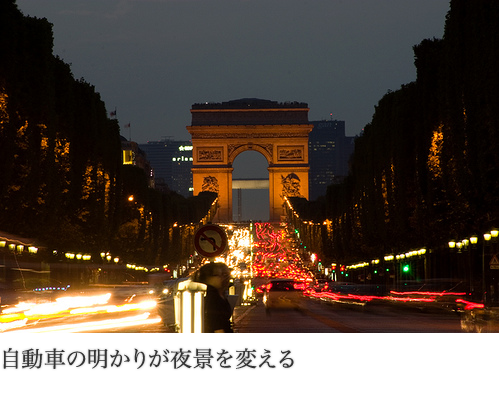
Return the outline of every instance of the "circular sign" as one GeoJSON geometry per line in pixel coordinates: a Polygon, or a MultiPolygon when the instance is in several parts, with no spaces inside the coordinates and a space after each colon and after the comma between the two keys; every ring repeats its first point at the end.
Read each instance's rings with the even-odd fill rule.
{"type": "Polygon", "coordinates": [[[226,233],[220,226],[214,225],[205,225],[199,229],[195,234],[194,243],[196,250],[199,254],[205,257],[211,258],[219,256],[225,252],[228,245],[228,241],[226,233]]]}

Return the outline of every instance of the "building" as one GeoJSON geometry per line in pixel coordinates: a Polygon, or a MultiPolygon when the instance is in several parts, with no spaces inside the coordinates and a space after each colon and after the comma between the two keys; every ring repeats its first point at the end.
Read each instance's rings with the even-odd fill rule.
{"type": "Polygon", "coordinates": [[[326,194],[326,190],[329,185],[341,182],[348,175],[349,167],[349,159],[354,149],[354,137],[345,137],[345,122],[337,120],[324,120],[322,121],[311,121],[314,127],[309,135],[309,199],[313,201],[326,194]]]}
{"type": "Polygon", "coordinates": [[[284,197],[300,197],[308,199],[308,136],[313,127],[308,120],[308,104],[300,102],[281,102],[255,98],[243,98],[220,103],[200,103],[192,105],[191,112],[192,120],[187,129],[191,135],[193,148],[193,178],[194,196],[203,191],[217,192],[218,196],[218,210],[214,221],[223,222],[233,221],[232,177],[234,160],[242,153],[248,151],[257,151],[268,161],[269,221],[279,221],[285,214],[283,203],[284,197]]]}
{"type": "Polygon", "coordinates": [[[192,145],[190,141],[181,141],[165,139],[161,141],[150,141],[144,144],[139,144],[140,149],[144,151],[148,160],[153,170],[157,189],[171,190],[180,194],[185,197],[192,196],[192,174],[191,170],[192,166],[192,145]]]}
{"type": "Polygon", "coordinates": [[[122,160],[123,165],[133,165],[138,167],[144,170],[146,174],[148,180],[148,184],[150,188],[155,188],[155,182],[153,170],[151,165],[145,153],[139,146],[136,142],[130,141],[125,138],[126,137],[121,136],[122,160]]]}

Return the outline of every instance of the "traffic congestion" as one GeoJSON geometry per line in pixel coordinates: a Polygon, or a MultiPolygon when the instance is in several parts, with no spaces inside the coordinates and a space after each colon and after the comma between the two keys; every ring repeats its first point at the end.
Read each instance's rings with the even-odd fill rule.
{"type": "Polygon", "coordinates": [[[313,258],[300,243],[294,229],[287,224],[251,223],[216,226],[219,231],[203,233],[198,241],[203,244],[178,277],[168,277],[159,281],[152,281],[132,284],[95,285],[84,289],[73,289],[70,285],[54,288],[36,288],[30,291],[25,291],[12,302],[7,299],[2,300],[0,318],[0,332],[6,333],[19,331],[36,333],[49,332],[160,332],[181,333],[195,328],[181,323],[199,315],[203,304],[196,305],[196,293],[204,294],[202,286],[192,284],[194,272],[201,266],[211,261],[225,264],[230,270],[230,282],[226,296],[234,312],[233,321],[240,322],[245,310],[258,305],[271,317],[274,310],[285,310],[306,311],[311,302],[334,305],[346,305],[364,308],[374,306],[391,306],[398,305],[415,310],[440,310],[462,314],[462,331],[477,331],[474,322],[470,320],[484,305],[465,301],[465,293],[457,291],[391,291],[387,294],[374,292],[366,286],[340,281],[333,281],[331,276],[318,275],[313,258]],[[186,302],[193,306],[187,313],[186,302]]]}

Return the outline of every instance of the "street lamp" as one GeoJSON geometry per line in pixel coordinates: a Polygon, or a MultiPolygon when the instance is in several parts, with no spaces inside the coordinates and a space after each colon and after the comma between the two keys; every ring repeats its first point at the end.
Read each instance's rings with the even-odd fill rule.
{"type": "Polygon", "coordinates": [[[486,300],[485,295],[486,291],[485,274],[485,245],[490,241],[492,237],[492,233],[485,233],[484,235],[483,233],[484,241],[482,248],[482,295],[484,304],[486,300]]]}

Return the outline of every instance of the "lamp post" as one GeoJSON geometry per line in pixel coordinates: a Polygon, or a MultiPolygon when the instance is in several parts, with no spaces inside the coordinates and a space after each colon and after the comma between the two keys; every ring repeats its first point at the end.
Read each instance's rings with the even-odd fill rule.
{"type": "Polygon", "coordinates": [[[482,299],[483,303],[485,303],[487,298],[486,293],[486,288],[485,267],[485,247],[487,243],[491,240],[492,236],[490,233],[485,233],[483,236],[484,240],[482,248],[482,299]]]}
{"type": "Polygon", "coordinates": [[[455,259],[453,255],[457,245],[455,240],[453,239],[448,242],[448,246],[450,251],[447,261],[448,271],[448,276],[451,280],[454,279],[455,273],[455,269],[453,263],[455,259]]]}
{"type": "MultiPolygon", "coordinates": [[[[489,301],[495,306],[497,305],[499,292],[498,289],[498,280],[499,280],[497,272],[498,267],[496,251],[495,244],[499,235],[499,230],[493,228],[490,232],[484,235],[485,240],[489,246],[489,256],[491,256],[488,268],[489,284],[490,295],[489,296],[489,301]]],[[[484,257],[486,256],[484,253],[484,257]]]]}
{"type": "Polygon", "coordinates": [[[471,246],[469,258],[470,281],[470,292],[472,296],[473,298],[475,294],[475,282],[476,270],[474,260],[476,246],[478,242],[478,237],[474,234],[470,236],[469,241],[471,246]]]}

